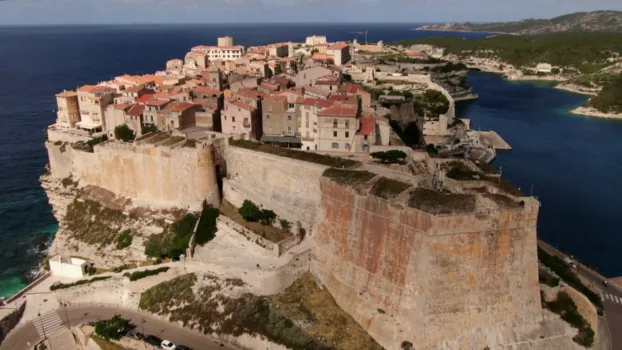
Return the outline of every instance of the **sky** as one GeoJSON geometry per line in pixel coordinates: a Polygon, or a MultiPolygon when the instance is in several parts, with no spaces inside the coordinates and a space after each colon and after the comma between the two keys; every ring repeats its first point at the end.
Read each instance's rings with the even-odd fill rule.
{"type": "Polygon", "coordinates": [[[548,18],[579,11],[608,10],[622,10],[622,1],[617,0],[414,0],[0,0],[0,25],[62,24],[205,23],[220,23],[333,22],[388,22],[431,23],[465,21],[482,22],[516,20],[527,18],[548,18]]]}

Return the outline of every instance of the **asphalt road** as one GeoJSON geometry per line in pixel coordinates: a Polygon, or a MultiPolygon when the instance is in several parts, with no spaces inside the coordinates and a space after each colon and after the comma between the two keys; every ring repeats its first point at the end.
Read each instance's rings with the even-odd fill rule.
{"type": "MultiPolygon", "coordinates": [[[[585,282],[589,283],[593,283],[595,289],[599,291],[603,300],[604,310],[604,314],[609,330],[612,346],[611,350],[622,350],[622,290],[610,284],[607,288],[603,284],[604,277],[582,264],[578,264],[579,277],[585,282]]],[[[551,254],[554,254],[564,259],[568,256],[539,241],[541,247],[551,254]]]]}
{"type": "MultiPolygon", "coordinates": [[[[74,326],[102,319],[108,319],[117,314],[129,319],[137,326],[136,330],[145,334],[151,334],[163,339],[168,340],[176,344],[182,344],[196,350],[234,350],[235,348],[226,345],[221,347],[219,343],[213,339],[201,334],[135,311],[128,310],[109,307],[83,306],[71,306],[66,308],[66,312],[62,308],[57,311],[61,319],[66,322],[68,316],[70,326],[74,326]],[[141,326],[141,320],[145,321],[141,326]]],[[[31,344],[35,344],[41,340],[31,320],[30,322],[14,330],[5,340],[0,347],[0,350],[29,350],[27,342],[31,344]]]]}

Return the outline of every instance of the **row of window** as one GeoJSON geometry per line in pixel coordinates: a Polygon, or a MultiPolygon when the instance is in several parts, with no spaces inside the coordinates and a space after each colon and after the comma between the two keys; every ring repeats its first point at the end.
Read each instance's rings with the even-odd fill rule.
{"type": "MultiPolygon", "coordinates": [[[[338,137],[338,133],[337,131],[333,131],[333,135],[334,137],[338,137]]],[[[345,138],[349,138],[349,132],[346,131],[345,134],[345,138]]]]}
{"type": "MultiPolygon", "coordinates": [[[[332,149],[339,149],[339,143],[332,143],[331,146],[332,149]]],[[[346,143],[345,145],[345,149],[348,150],[350,150],[350,146],[351,147],[349,143],[346,143]]]]}
{"type": "MultiPolygon", "coordinates": [[[[292,116],[290,115],[288,115],[287,118],[288,121],[291,121],[292,120],[292,116]]],[[[266,120],[270,120],[271,118],[271,116],[270,115],[266,115],[266,120]]]]}

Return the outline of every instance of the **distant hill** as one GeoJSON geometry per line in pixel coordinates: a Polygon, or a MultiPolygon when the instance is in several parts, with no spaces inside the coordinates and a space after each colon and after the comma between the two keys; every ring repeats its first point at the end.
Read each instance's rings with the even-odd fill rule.
{"type": "Polygon", "coordinates": [[[475,24],[470,22],[427,25],[417,28],[419,30],[463,31],[476,32],[488,32],[522,34],[537,34],[563,32],[622,32],[622,11],[606,11],[580,12],[565,15],[549,19],[527,19],[511,22],[504,22],[480,24],[475,24]]]}

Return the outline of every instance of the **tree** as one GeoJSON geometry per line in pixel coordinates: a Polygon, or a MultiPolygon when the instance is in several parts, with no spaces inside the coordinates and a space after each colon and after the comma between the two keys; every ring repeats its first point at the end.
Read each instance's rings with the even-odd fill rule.
{"type": "Polygon", "coordinates": [[[289,232],[291,228],[291,224],[288,220],[282,219],[280,221],[281,228],[285,231],[289,232]]]}
{"type": "Polygon", "coordinates": [[[125,230],[120,233],[120,234],[117,240],[117,243],[116,248],[120,250],[129,247],[131,244],[133,239],[130,230],[125,230]]]}
{"type": "Polygon", "coordinates": [[[551,69],[551,73],[556,74],[558,74],[562,71],[558,68],[556,67],[551,69]]]}
{"type": "Polygon", "coordinates": [[[253,222],[258,222],[261,218],[261,211],[258,206],[253,203],[252,201],[248,200],[244,200],[243,205],[239,208],[238,212],[246,221],[253,222]]]}
{"type": "Polygon", "coordinates": [[[135,135],[133,131],[125,124],[124,124],[117,126],[114,130],[115,138],[122,141],[127,142],[134,140],[135,135]]]}
{"type": "Polygon", "coordinates": [[[274,211],[263,209],[265,210],[261,210],[260,217],[260,222],[264,225],[272,225],[276,219],[276,215],[274,211]]]}
{"type": "Polygon", "coordinates": [[[406,153],[400,150],[389,150],[391,151],[381,152],[374,152],[370,154],[373,157],[383,162],[384,163],[388,163],[390,164],[398,162],[403,162],[407,155],[406,153]]]}
{"type": "Polygon", "coordinates": [[[342,76],[344,81],[347,82],[351,82],[352,80],[352,78],[350,74],[346,73],[345,72],[342,76]]]}
{"type": "Polygon", "coordinates": [[[136,327],[131,324],[129,319],[124,319],[118,314],[109,319],[95,322],[95,333],[99,336],[105,339],[111,339],[118,340],[127,332],[136,327]]]}
{"type": "Polygon", "coordinates": [[[217,230],[216,226],[216,222],[218,217],[220,213],[218,209],[210,206],[205,206],[202,211],[197,229],[196,236],[196,243],[200,245],[204,245],[213,239],[217,230]]]}

